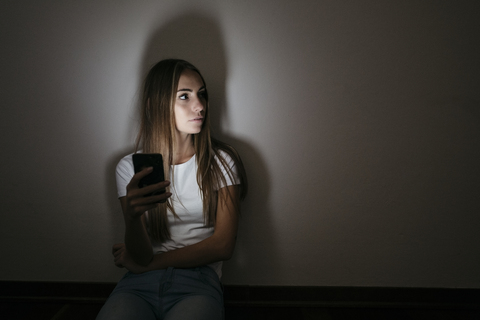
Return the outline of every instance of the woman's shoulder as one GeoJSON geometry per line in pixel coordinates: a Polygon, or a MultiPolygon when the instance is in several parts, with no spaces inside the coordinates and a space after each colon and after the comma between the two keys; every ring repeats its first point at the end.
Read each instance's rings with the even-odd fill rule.
{"type": "Polygon", "coordinates": [[[134,169],[133,165],[132,154],[128,154],[121,159],[118,163],[116,167],[116,173],[115,171],[117,185],[117,189],[118,197],[122,197],[126,195],[126,187],[130,181],[134,174],[134,169]]]}
{"type": "Polygon", "coordinates": [[[125,164],[131,164],[133,165],[132,155],[135,153],[131,153],[129,154],[128,154],[122,157],[118,163],[118,165],[125,164]]]}
{"type": "Polygon", "coordinates": [[[234,162],[234,161],[231,155],[227,152],[223,150],[219,149],[218,151],[217,149],[215,156],[214,156],[217,161],[220,161],[219,157],[220,158],[222,158],[225,162],[229,163],[234,162]]]}
{"type": "Polygon", "coordinates": [[[235,149],[231,146],[222,142],[221,143],[217,139],[213,145],[214,151],[214,157],[221,171],[224,176],[229,176],[233,175],[237,179],[238,173],[238,167],[240,159],[235,149]]]}
{"type": "Polygon", "coordinates": [[[116,167],[116,172],[118,173],[122,172],[127,174],[131,174],[129,173],[133,172],[133,162],[132,157],[133,153],[132,153],[125,155],[118,163],[116,167]]]}
{"type": "Polygon", "coordinates": [[[223,174],[229,178],[227,180],[233,180],[230,184],[228,181],[226,185],[233,184],[242,184],[242,189],[240,199],[243,200],[247,193],[248,186],[247,178],[244,166],[240,156],[236,150],[230,145],[220,141],[212,139],[212,146],[215,151],[215,158],[223,174]]]}
{"type": "Polygon", "coordinates": [[[238,161],[240,157],[239,156],[236,150],[232,146],[228,144],[215,139],[212,139],[212,146],[215,151],[215,157],[218,161],[219,156],[220,157],[228,163],[234,163],[238,161]]]}

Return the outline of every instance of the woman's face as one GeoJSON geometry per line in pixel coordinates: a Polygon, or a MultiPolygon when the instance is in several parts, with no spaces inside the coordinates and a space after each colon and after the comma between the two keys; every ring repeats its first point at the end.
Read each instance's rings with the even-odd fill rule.
{"type": "Polygon", "coordinates": [[[177,93],[176,94],[176,100],[174,109],[177,134],[195,134],[200,133],[204,119],[205,110],[207,103],[206,88],[199,74],[192,70],[186,69],[181,75],[179,80],[177,93]]]}

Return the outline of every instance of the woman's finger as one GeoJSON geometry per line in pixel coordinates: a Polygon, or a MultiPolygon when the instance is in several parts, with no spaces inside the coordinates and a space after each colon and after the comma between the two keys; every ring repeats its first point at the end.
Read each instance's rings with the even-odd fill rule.
{"type": "Polygon", "coordinates": [[[133,175],[133,176],[128,186],[127,187],[131,185],[133,187],[138,187],[138,185],[141,179],[149,174],[153,171],[153,167],[148,167],[144,169],[133,175]]]}
{"type": "Polygon", "coordinates": [[[141,188],[133,190],[129,190],[131,195],[135,197],[140,197],[149,198],[145,196],[147,195],[157,193],[165,193],[165,189],[170,185],[170,181],[163,181],[156,184],[154,184],[141,188]]]}
{"type": "Polygon", "coordinates": [[[116,251],[113,253],[113,254],[115,258],[119,257],[123,253],[124,249],[120,249],[116,251]]]}
{"type": "Polygon", "coordinates": [[[166,192],[160,195],[152,196],[152,201],[155,201],[155,203],[162,203],[166,202],[168,198],[172,196],[172,193],[168,192],[166,192]]]}
{"type": "Polygon", "coordinates": [[[123,255],[121,254],[122,255],[118,255],[114,257],[114,264],[118,266],[118,265],[122,265],[123,267],[123,255]]]}
{"type": "Polygon", "coordinates": [[[142,213],[148,210],[152,209],[156,207],[158,203],[164,202],[173,194],[169,192],[165,192],[157,195],[153,195],[146,197],[133,197],[130,195],[127,196],[127,200],[128,204],[134,211],[138,213],[142,213]]]}
{"type": "Polygon", "coordinates": [[[124,247],[126,245],[123,243],[117,243],[113,245],[112,248],[112,254],[113,254],[118,250],[124,247]]]}
{"type": "Polygon", "coordinates": [[[122,261],[118,260],[115,260],[114,263],[117,267],[123,268],[124,266],[123,267],[122,261]]]}

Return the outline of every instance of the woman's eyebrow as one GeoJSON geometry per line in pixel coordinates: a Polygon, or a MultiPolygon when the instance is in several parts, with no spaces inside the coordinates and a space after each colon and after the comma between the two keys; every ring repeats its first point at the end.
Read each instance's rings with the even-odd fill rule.
{"type": "MultiPolygon", "coordinates": [[[[193,92],[193,90],[188,88],[182,88],[184,89],[180,89],[176,92],[186,91],[189,92],[193,92]]],[[[206,88],[207,87],[204,86],[200,87],[198,91],[205,90],[206,88]]]]}

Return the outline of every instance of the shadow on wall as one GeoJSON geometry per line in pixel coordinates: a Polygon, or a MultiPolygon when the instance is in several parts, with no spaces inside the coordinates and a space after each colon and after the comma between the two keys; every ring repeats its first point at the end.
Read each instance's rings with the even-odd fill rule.
{"type": "MultiPolygon", "coordinates": [[[[224,265],[224,281],[228,283],[246,283],[242,278],[242,274],[256,275],[252,278],[263,279],[262,275],[254,273],[259,269],[268,270],[270,274],[278,272],[278,252],[268,202],[270,188],[268,172],[260,154],[249,144],[229,135],[222,131],[222,119],[227,119],[228,109],[225,104],[225,91],[227,75],[227,59],[220,29],[218,25],[213,19],[195,14],[186,14],[162,24],[151,34],[147,42],[141,65],[140,78],[144,79],[149,69],[158,61],[168,58],[179,58],[189,61],[199,69],[204,77],[209,91],[212,133],[217,138],[234,146],[242,157],[247,173],[249,181],[249,193],[245,201],[242,205],[242,213],[236,250],[233,258],[224,265]],[[261,234],[253,231],[261,229],[261,234]]],[[[115,154],[116,158],[108,164],[108,175],[112,174],[119,159],[126,154],[133,151],[121,150],[121,154],[115,154]]],[[[112,220],[117,221],[119,206],[117,200],[110,210],[116,217],[112,220]]],[[[123,225],[113,232],[116,236],[123,231],[123,225]]],[[[109,184],[109,188],[116,190],[114,185],[109,184]]],[[[109,177],[107,181],[115,181],[109,177]]]]}

